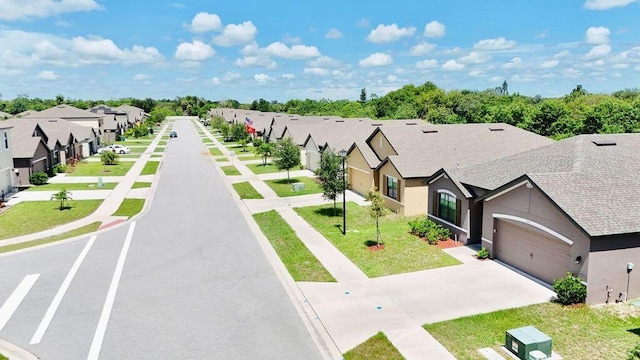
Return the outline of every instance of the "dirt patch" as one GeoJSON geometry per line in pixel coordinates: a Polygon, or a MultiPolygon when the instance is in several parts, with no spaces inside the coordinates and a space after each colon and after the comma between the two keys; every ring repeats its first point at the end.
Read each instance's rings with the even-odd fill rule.
{"type": "Polygon", "coordinates": [[[385,245],[384,244],[376,245],[378,244],[374,245],[368,246],[368,250],[373,252],[383,250],[385,249],[385,245]]]}
{"type": "Polygon", "coordinates": [[[441,249],[445,249],[463,246],[465,245],[463,243],[459,241],[457,242],[452,239],[446,239],[448,240],[441,241],[440,240],[436,246],[441,249]]]}
{"type": "Polygon", "coordinates": [[[625,319],[630,317],[633,318],[640,318],[640,307],[629,304],[621,303],[610,303],[606,304],[594,306],[594,308],[605,313],[616,315],[620,318],[625,319]]]}

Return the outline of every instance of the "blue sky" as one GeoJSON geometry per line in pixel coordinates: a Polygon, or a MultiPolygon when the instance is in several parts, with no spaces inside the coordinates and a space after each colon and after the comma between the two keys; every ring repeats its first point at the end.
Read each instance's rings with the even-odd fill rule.
{"type": "Polygon", "coordinates": [[[640,85],[640,0],[504,0],[482,1],[456,0],[368,0],[306,0],[236,1],[174,0],[0,0],[0,92],[5,100],[24,93],[32,97],[52,98],[59,94],[72,98],[107,99],[126,97],[174,98],[178,96],[195,95],[214,100],[231,99],[247,102],[259,98],[283,101],[293,98],[357,99],[363,86],[370,93],[381,95],[409,83],[418,85],[430,80],[444,89],[466,89],[481,90],[498,86],[507,79],[511,92],[549,97],[565,95],[578,84],[593,93],[607,93],[640,85]]]}

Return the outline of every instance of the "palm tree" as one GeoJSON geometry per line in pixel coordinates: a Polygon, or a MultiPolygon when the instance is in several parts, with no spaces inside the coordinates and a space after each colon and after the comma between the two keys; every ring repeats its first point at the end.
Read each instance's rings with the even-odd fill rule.
{"type": "Polygon", "coordinates": [[[62,210],[68,208],[70,208],[69,203],[70,200],[72,200],[71,193],[66,189],[61,189],[61,190],[51,196],[51,200],[55,200],[60,201],[59,209],[62,210]]]}

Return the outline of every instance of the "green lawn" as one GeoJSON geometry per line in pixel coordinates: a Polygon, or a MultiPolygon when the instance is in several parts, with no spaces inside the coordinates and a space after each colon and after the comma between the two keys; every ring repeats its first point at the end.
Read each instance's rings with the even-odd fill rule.
{"type": "Polygon", "coordinates": [[[270,173],[283,172],[287,170],[279,170],[275,164],[269,163],[265,166],[261,163],[257,164],[247,164],[246,166],[255,174],[263,174],[270,173]]]}
{"type": "Polygon", "coordinates": [[[404,358],[383,333],[379,331],[379,333],[370,338],[366,341],[344,354],[343,355],[344,360],[367,360],[371,359],[382,360],[399,360],[404,358]]]}
{"type": "Polygon", "coordinates": [[[274,210],[271,211],[255,214],[254,218],[280,258],[295,281],[335,282],[335,280],[331,275],[301,241],[293,230],[279,214],[274,210]]]}
{"type": "Polygon", "coordinates": [[[262,157],[260,156],[251,155],[249,156],[237,156],[237,159],[243,161],[260,160],[262,160],[262,157]]]}
{"type": "MultiPolygon", "coordinates": [[[[49,237],[31,241],[0,247],[0,253],[3,253],[15,251],[27,248],[59,241],[90,233],[98,230],[98,229],[102,222],[95,222],[80,228],[67,232],[57,235],[49,237]]],[[[4,359],[0,355],[0,360],[4,359]]]]}
{"type": "Polygon", "coordinates": [[[217,158],[216,161],[217,162],[229,162],[230,160],[228,158],[224,157],[219,157],[221,158],[217,158]]]}
{"type": "Polygon", "coordinates": [[[214,142],[214,141],[207,137],[203,137],[202,139],[203,143],[208,144],[213,144],[214,142]]]}
{"type": "Polygon", "coordinates": [[[0,360],[10,360],[4,356],[5,355],[0,354],[0,360]]]}
{"type": "Polygon", "coordinates": [[[149,147],[130,147],[131,153],[134,154],[140,154],[145,152],[148,148],[149,147]]]}
{"type": "Polygon", "coordinates": [[[98,187],[98,183],[53,183],[37,186],[33,186],[29,187],[26,191],[58,191],[62,189],[66,189],[70,191],[83,190],[110,190],[115,188],[119,184],[114,182],[104,183],[102,187],[98,187]]]}
{"type": "Polygon", "coordinates": [[[264,181],[268,186],[274,190],[279,197],[283,197],[298,196],[312,194],[322,193],[323,191],[319,184],[315,180],[311,178],[305,177],[298,177],[298,178],[271,180],[264,181]],[[292,186],[293,183],[299,183],[305,183],[305,189],[298,191],[293,191],[292,186]]]}
{"type": "Polygon", "coordinates": [[[102,200],[84,200],[82,201],[70,201],[71,209],[67,210],[58,210],[59,202],[55,201],[44,201],[24,202],[14,205],[0,215],[0,239],[4,239],[38,232],[71,222],[87,216],[95,211],[102,202],[102,200]]]}
{"type": "Polygon", "coordinates": [[[144,199],[124,199],[117,211],[112,216],[128,216],[129,218],[139,213],[142,209],[144,205],[145,201],[144,199]]]}
{"type": "Polygon", "coordinates": [[[165,146],[157,146],[154,150],[153,152],[164,152],[166,148],[165,146]]]}
{"type": "Polygon", "coordinates": [[[241,175],[240,171],[234,166],[232,165],[228,165],[230,166],[224,166],[221,168],[225,175],[232,176],[237,175],[241,175]]]}
{"type": "MultiPolygon", "coordinates": [[[[121,158],[138,158],[142,155],[139,153],[137,154],[124,154],[118,156],[121,158]]],[[[98,157],[99,159],[99,156],[98,157]]]]}
{"type": "Polygon", "coordinates": [[[143,140],[142,139],[137,141],[135,140],[129,140],[129,139],[126,141],[118,141],[114,142],[114,144],[118,144],[124,146],[146,146],[150,145],[152,141],[151,139],[143,140]]]}
{"type": "Polygon", "coordinates": [[[212,156],[218,156],[223,155],[222,151],[218,148],[213,147],[215,148],[210,148],[209,150],[212,156]]]}
{"type": "Polygon", "coordinates": [[[504,344],[506,330],[532,325],[553,339],[553,350],[566,359],[613,359],[625,360],[627,352],[640,342],[640,309],[622,305],[625,311],[635,311],[635,317],[621,315],[614,309],[620,309],[620,305],[601,308],[591,308],[586,306],[566,307],[553,303],[536,305],[461,318],[455,320],[425,325],[425,329],[459,359],[482,359],[477,350],[484,347],[491,347],[498,351],[499,346],[504,344]]]}
{"type": "Polygon", "coordinates": [[[151,187],[151,183],[149,182],[135,182],[132,187],[132,189],[146,188],[150,188],[151,187]]]}
{"type": "Polygon", "coordinates": [[[82,162],[78,164],[72,172],[67,174],[67,176],[124,176],[135,163],[136,162],[128,162],[122,161],[115,165],[104,165],[100,162],[82,162]]]}
{"type": "Polygon", "coordinates": [[[142,170],[140,175],[151,175],[156,174],[157,171],[159,167],[160,162],[156,161],[147,161],[144,166],[142,170]]]}
{"type": "Polygon", "coordinates": [[[388,215],[380,220],[380,227],[381,239],[385,246],[384,250],[372,251],[368,249],[368,244],[375,244],[376,238],[375,220],[369,216],[368,207],[362,207],[350,202],[347,206],[347,234],[343,236],[341,232],[342,222],[342,213],[341,204],[337,203],[337,208],[334,213],[332,205],[324,205],[299,208],[295,208],[296,212],[331,242],[354,263],[369,277],[376,277],[460,264],[460,262],[435,246],[429,245],[418,238],[408,233],[408,218],[395,215],[388,215]]]}
{"type": "Polygon", "coordinates": [[[232,185],[233,187],[239,195],[241,199],[263,199],[263,196],[248,182],[239,182],[241,183],[236,183],[232,185]]]}

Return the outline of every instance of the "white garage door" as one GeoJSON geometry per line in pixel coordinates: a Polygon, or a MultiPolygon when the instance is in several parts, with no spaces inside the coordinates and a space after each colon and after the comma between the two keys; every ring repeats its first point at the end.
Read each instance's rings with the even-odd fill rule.
{"type": "Polygon", "coordinates": [[[518,224],[503,220],[496,220],[496,232],[493,245],[496,258],[529,274],[548,283],[553,283],[555,279],[563,277],[570,271],[571,259],[571,245],[546,233],[518,224]]]}

